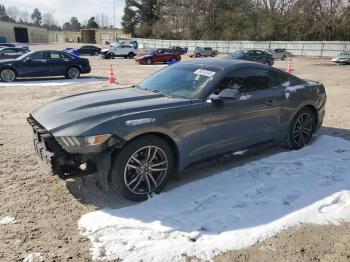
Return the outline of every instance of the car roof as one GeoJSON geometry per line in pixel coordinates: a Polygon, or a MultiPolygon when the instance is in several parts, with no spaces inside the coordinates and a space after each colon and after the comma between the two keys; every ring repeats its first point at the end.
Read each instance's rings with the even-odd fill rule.
{"type": "Polygon", "coordinates": [[[243,60],[228,58],[227,59],[221,58],[214,58],[216,59],[210,58],[201,58],[197,59],[189,60],[181,62],[181,64],[199,65],[213,67],[218,67],[224,69],[231,69],[235,67],[236,68],[244,66],[251,66],[261,68],[265,68],[268,66],[254,62],[243,60]]]}

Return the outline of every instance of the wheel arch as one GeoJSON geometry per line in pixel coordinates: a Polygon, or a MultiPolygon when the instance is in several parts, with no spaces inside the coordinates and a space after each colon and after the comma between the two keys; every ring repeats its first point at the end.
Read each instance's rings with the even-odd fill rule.
{"type": "Polygon", "coordinates": [[[74,64],[70,65],[69,65],[66,70],[66,74],[67,74],[69,69],[73,68],[77,68],[81,74],[82,69],[81,71],[81,66],[74,64]]]}
{"type": "MultiPolygon", "coordinates": [[[[158,137],[168,143],[173,153],[174,159],[174,169],[175,173],[178,171],[180,162],[180,150],[178,145],[172,137],[162,132],[150,131],[151,132],[147,132],[140,134],[134,136],[128,140],[123,144],[123,147],[127,144],[141,137],[148,136],[154,136],[158,137]]],[[[117,149],[112,153],[114,154],[118,153],[118,149],[117,149]]]]}
{"type": "Polygon", "coordinates": [[[15,67],[7,65],[6,65],[2,67],[0,67],[0,72],[5,69],[10,69],[14,71],[16,75],[17,76],[18,76],[18,72],[15,67]]]}

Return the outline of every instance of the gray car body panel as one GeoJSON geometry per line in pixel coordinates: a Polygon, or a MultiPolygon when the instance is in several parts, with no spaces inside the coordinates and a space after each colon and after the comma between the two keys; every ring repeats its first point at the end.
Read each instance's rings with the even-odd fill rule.
{"type": "Polygon", "coordinates": [[[242,99],[242,97],[250,94],[242,94],[241,99],[225,100],[222,106],[218,106],[207,100],[213,89],[227,73],[240,68],[251,67],[275,70],[261,64],[231,59],[197,59],[183,63],[210,66],[222,69],[213,80],[196,98],[190,99],[169,97],[153,92],[132,87],[103,90],[68,96],[49,103],[31,113],[32,117],[55,137],[64,136],[91,136],[103,134],[115,134],[126,142],[144,134],[153,133],[165,136],[174,142],[178,155],[178,169],[180,170],[192,163],[208,157],[243,148],[268,140],[283,141],[287,129],[296,113],[304,106],[313,106],[316,110],[321,122],[324,114],[325,92],[323,85],[317,82],[305,81],[303,86],[288,88],[282,87],[259,91],[254,94],[248,99],[242,99]],[[270,100],[274,100],[273,106],[265,103],[270,100]]]}

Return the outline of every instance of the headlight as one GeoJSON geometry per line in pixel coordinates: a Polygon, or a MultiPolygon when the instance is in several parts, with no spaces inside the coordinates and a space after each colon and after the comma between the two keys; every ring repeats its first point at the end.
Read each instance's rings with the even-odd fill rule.
{"type": "Polygon", "coordinates": [[[101,135],[94,136],[80,137],[68,136],[56,137],[56,139],[61,146],[65,148],[75,147],[90,146],[96,146],[101,144],[108,140],[111,136],[110,134],[103,134],[101,135]]]}

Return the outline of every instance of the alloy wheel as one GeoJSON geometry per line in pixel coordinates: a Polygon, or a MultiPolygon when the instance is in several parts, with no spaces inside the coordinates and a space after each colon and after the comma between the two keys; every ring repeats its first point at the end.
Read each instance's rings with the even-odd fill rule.
{"type": "Polygon", "coordinates": [[[293,130],[293,139],[296,145],[297,145],[301,147],[308,143],[310,140],[312,136],[313,128],[313,118],[311,114],[306,112],[300,115],[295,123],[293,130]]]}
{"type": "Polygon", "coordinates": [[[68,76],[72,79],[74,79],[79,78],[80,74],[79,70],[76,68],[70,68],[68,72],[68,76]]]}
{"type": "Polygon", "coordinates": [[[133,154],[128,160],[124,170],[124,182],[126,186],[132,193],[137,194],[149,194],[157,190],[157,189],[162,183],[166,176],[168,169],[168,160],[166,155],[164,151],[160,148],[156,146],[147,146],[140,149],[133,154]]]}
{"type": "Polygon", "coordinates": [[[15,80],[16,76],[14,71],[9,69],[5,69],[1,71],[1,79],[6,82],[11,82],[15,80]]]}

